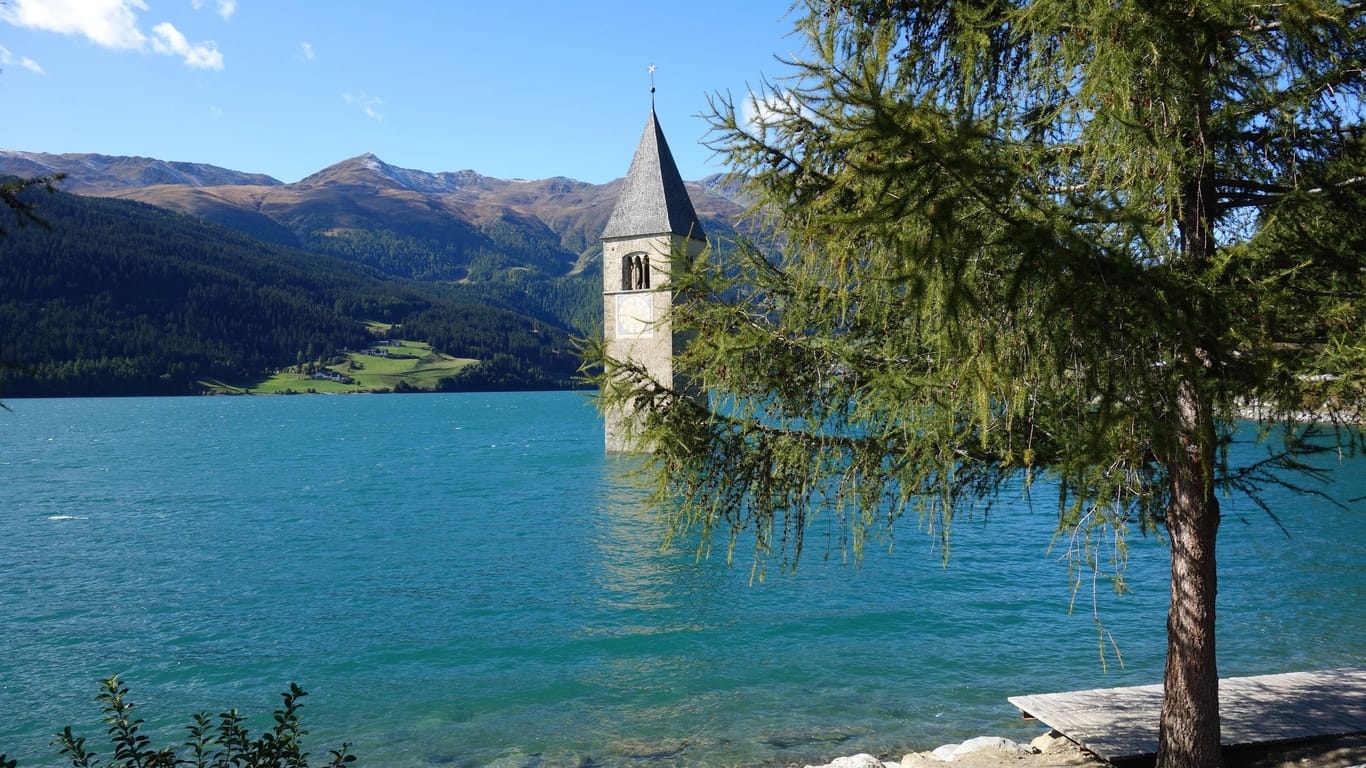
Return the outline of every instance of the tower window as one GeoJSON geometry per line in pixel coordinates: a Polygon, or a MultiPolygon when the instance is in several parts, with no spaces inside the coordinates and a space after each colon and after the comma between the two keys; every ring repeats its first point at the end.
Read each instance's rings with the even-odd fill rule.
{"type": "Polygon", "coordinates": [[[650,288],[650,269],[648,256],[644,253],[636,252],[624,256],[622,262],[622,290],[644,290],[650,288]]]}

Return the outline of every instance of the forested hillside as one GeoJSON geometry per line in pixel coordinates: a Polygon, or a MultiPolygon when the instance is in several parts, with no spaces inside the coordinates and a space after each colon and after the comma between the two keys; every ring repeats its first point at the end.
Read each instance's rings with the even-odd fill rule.
{"type": "MultiPolygon", "coordinates": [[[[264,241],[330,255],[368,267],[395,279],[459,285],[462,301],[498,306],[564,329],[596,328],[601,319],[600,237],[619,192],[620,181],[596,185],[561,177],[533,180],[507,180],[484,176],[471,170],[435,173],[392,166],[369,153],[336,163],[288,185],[268,177],[199,164],[166,162],[150,158],[0,151],[0,173],[30,177],[62,172],[59,189],[77,194],[135,200],[218,223],[264,241]]],[[[689,193],[708,237],[715,243],[732,239],[744,205],[738,188],[714,176],[689,185],[689,193]]]]}
{"type": "MultiPolygon", "coordinates": [[[[480,359],[439,386],[460,389],[522,389],[572,386],[579,362],[569,337],[601,326],[601,235],[621,182],[596,185],[559,177],[532,181],[495,179],[470,171],[432,173],[390,166],[369,153],[334,164],[294,183],[197,163],[172,163],[150,158],[0,151],[0,175],[34,176],[65,174],[57,188],[75,195],[42,196],[39,201],[52,229],[12,227],[0,250],[0,395],[173,394],[199,392],[205,379],[245,386],[277,369],[326,360],[374,340],[365,322],[379,323],[450,356],[480,359]]],[[[741,208],[737,191],[712,178],[691,185],[690,193],[709,237],[718,245],[733,237],[741,208]]]]}
{"type": "Polygon", "coordinates": [[[504,285],[505,296],[482,300],[466,287],[393,279],[366,265],[264,242],[203,220],[128,201],[79,197],[59,193],[35,198],[50,229],[35,226],[13,227],[0,242],[0,362],[5,366],[1,393],[8,397],[36,395],[188,394],[200,391],[205,378],[247,384],[280,367],[327,357],[374,342],[364,320],[395,324],[406,337],[427,341],[448,354],[482,360],[449,384],[453,389],[569,387],[578,364],[563,324],[553,321],[553,310],[518,294],[515,282],[504,285]],[[532,307],[531,318],[512,310],[518,303],[532,307]]]}

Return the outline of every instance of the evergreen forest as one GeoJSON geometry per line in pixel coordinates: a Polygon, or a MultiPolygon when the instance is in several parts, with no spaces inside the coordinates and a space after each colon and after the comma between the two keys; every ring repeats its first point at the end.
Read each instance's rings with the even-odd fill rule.
{"type": "Polygon", "coordinates": [[[198,394],[213,380],[245,387],[283,368],[331,358],[375,343],[378,333],[425,342],[448,355],[481,360],[440,384],[446,390],[571,388],[579,362],[569,340],[576,323],[594,322],[595,276],[537,286],[511,279],[485,284],[418,281],[419,269],[400,277],[378,265],[262,241],[223,226],[141,203],[30,190],[39,222],[10,227],[0,244],[0,389],[4,397],[198,394]]]}

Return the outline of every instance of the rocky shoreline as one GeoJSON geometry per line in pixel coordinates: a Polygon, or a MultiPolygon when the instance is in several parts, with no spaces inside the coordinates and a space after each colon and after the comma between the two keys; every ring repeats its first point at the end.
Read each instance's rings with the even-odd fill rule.
{"type": "MultiPolygon", "coordinates": [[[[1040,735],[1027,746],[1001,737],[979,737],[957,744],[947,744],[932,751],[908,753],[898,761],[882,759],[866,754],[841,757],[823,765],[808,765],[804,768],[1116,768],[1114,764],[1086,750],[1075,742],[1056,732],[1040,735]]],[[[1366,733],[1314,740],[1225,750],[1225,768],[1366,768],[1366,733]]],[[[1154,764],[1152,758],[1121,762],[1122,768],[1145,768],[1154,764]]]]}
{"type": "Polygon", "coordinates": [[[1024,745],[1007,738],[987,736],[970,739],[961,743],[947,744],[931,751],[907,753],[898,761],[883,760],[868,754],[861,754],[838,758],[829,763],[821,765],[809,765],[804,768],[994,768],[998,766],[1011,766],[1015,768],[1072,768],[1090,766],[1094,768],[1107,768],[1111,765],[1060,734],[1049,732],[1024,745]]]}

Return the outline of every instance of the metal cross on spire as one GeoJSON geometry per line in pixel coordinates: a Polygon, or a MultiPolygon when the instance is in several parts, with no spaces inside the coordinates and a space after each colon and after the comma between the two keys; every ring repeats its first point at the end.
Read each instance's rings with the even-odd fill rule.
{"type": "Polygon", "coordinates": [[[651,87],[650,91],[651,95],[651,107],[653,112],[655,105],[655,92],[654,75],[656,67],[652,62],[647,69],[650,75],[651,87]]]}

